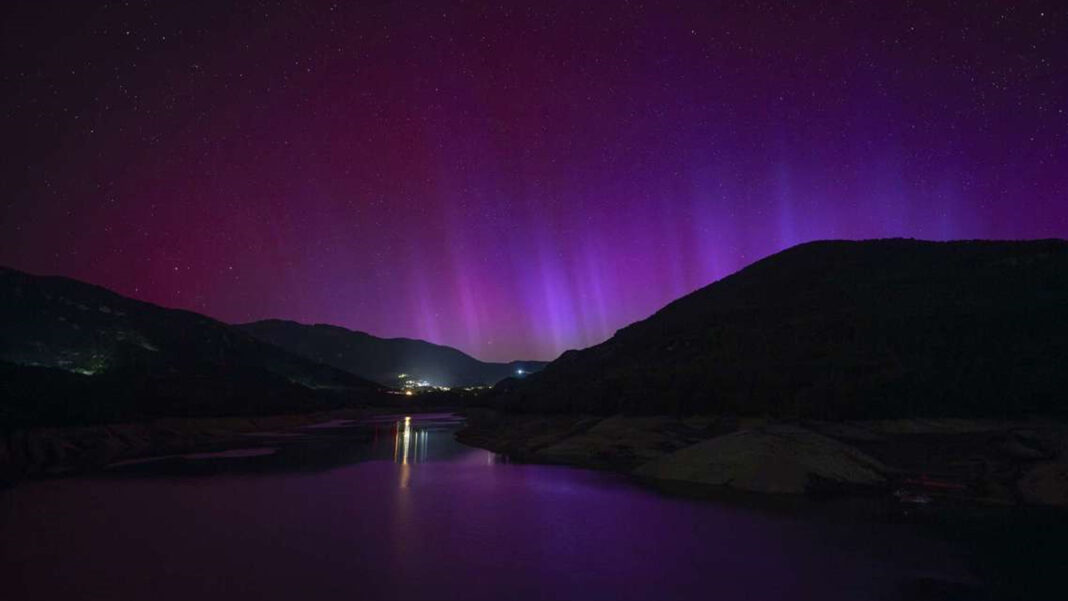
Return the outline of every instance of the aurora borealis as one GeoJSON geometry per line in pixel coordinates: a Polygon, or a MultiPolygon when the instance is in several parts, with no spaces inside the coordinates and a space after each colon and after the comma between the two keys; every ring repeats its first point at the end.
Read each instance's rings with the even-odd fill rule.
{"type": "Polygon", "coordinates": [[[1068,11],[1063,2],[773,3],[646,2],[430,3],[77,3],[19,2],[3,6],[3,199],[0,208],[0,263],[37,273],[76,277],[137,298],[236,322],[271,317],[337,324],[383,336],[409,336],[455,346],[484,360],[551,359],[565,349],[592,345],[677,297],[787,246],[814,239],[905,236],[931,239],[1068,237],[1068,11]]]}

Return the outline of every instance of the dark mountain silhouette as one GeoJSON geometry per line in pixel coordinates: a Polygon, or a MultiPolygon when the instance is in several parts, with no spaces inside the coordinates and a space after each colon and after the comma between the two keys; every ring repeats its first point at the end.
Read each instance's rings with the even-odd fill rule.
{"type": "Polygon", "coordinates": [[[193,312],[164,308],[121,296],[102,288],[65,278],[36,276],[0,267],[0,407],[0,427],[38,423],[77,423],[167,415],[216,415],[307,410],[378,398],[380,386],[341,370],[314,362],[263,342],[228,325],[193,312]]]}
{"type": "Polygon", "coordinates": [[[386,385],[398,385],[399,374],[407,374],[417,380],[425,380],[438,386],[465,386],[492,385],[505,378],[516,375],[519,369],[528,374],[543,368],[546,362],[532,361],[515,361],[508,363],[482,362],[454,348],[406,338],[383,339],[366,333],[326,324],[307,325],[285,320],[266,320],[235,326],[257,338],[318,362],[333,366],[386,385]]]}
{"type": "Polygon", "coordinates": [[[649,318],[619,330],[610,340],[585,350],[570,351],[527,380],[500,383],[494,403],[513,410],[534,411],[664,413],[717,412],[815,418],[946,415],[1018,415],[1033,412],[1063,414],[1068,406],[1068,242],[1062,240],[929,242],[897,239],[856,242],[835,241],[807,243],[781,252],[669,304],[649,318]]]}

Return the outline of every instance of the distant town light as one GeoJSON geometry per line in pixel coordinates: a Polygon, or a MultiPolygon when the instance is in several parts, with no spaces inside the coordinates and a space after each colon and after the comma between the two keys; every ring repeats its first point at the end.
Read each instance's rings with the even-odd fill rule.
{"type": "Polygon", "coordinates": [[[517,369],[516,371],[517,375],[522,375],[525,373],[523,369],[517,369]]]}

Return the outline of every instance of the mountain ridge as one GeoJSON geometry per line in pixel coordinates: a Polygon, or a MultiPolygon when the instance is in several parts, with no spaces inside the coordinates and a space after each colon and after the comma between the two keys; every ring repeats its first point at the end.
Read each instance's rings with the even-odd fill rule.
{"type": "Polygon", "coordinates": [[[535,372],[548,362],[519,360],[508,362],[490,362],[482,361],[454,347],[406,337],[386,338],[332,324],[306,324],[292,320],[268,319],[234,325],[253,336],[301,355],[386,385],[397,383],[403,373],[435,385],[450,386],[480,386],[491,385],[522,370],[526,373],[535,372]]]}
{"type": "Polygon", "coordinates": [[[326,408],[380,397],[382,386],[338,369],[319,364],[256,339],[220,321],[187,310],[167,308],[127,297],[99,286],[60,276],[39,276],[4,267],[0,269],[0,358],[5,401],[0,408],[2,425],[132,419],[165,415],[218,415],[326,408]]]}
{"type": "Polygon", "coordinates": [[[847,417],[1063,410],[1068,380],[1057,366],[1068,354],[1068,274],[1068,240],[927,242],[907,238],[860,241],[814,241],[778,252],[670,303],[647,318],[620,329],[609,340],[586,349],[569,351],[524,382],[503,382],[494,402],[500,407],[522,411],[673,413],[701,412],[768,413],[801,417],[847,417]],[[970,400],[952,386],[961,386],[976,397],[970,400]],[[996,391],[1006,397],[1000,406],[993,397],[996,391]],[[934,368],[959,370],[940,375],[934,368]]]}

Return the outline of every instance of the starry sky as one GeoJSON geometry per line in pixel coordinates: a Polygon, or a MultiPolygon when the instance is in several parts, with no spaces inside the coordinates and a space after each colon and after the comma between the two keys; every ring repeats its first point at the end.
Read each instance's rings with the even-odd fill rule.
{"type": "Polygon", "coordinates": [[[551,359],[564,350],[594,344],[671,300],[780,249],[811,239],[904,236],[930,239],[1068,237],[1068,10],[1065,3],[987,0],[904,2],[462,2],[67,2],[7,0],[1,9],[2,28],[0,263],[32,272],[76,277],[134,297],[235,322],[271,317],[333,323],[379,335],[417,337],[457,347],[485,360],[551,359]]]}

